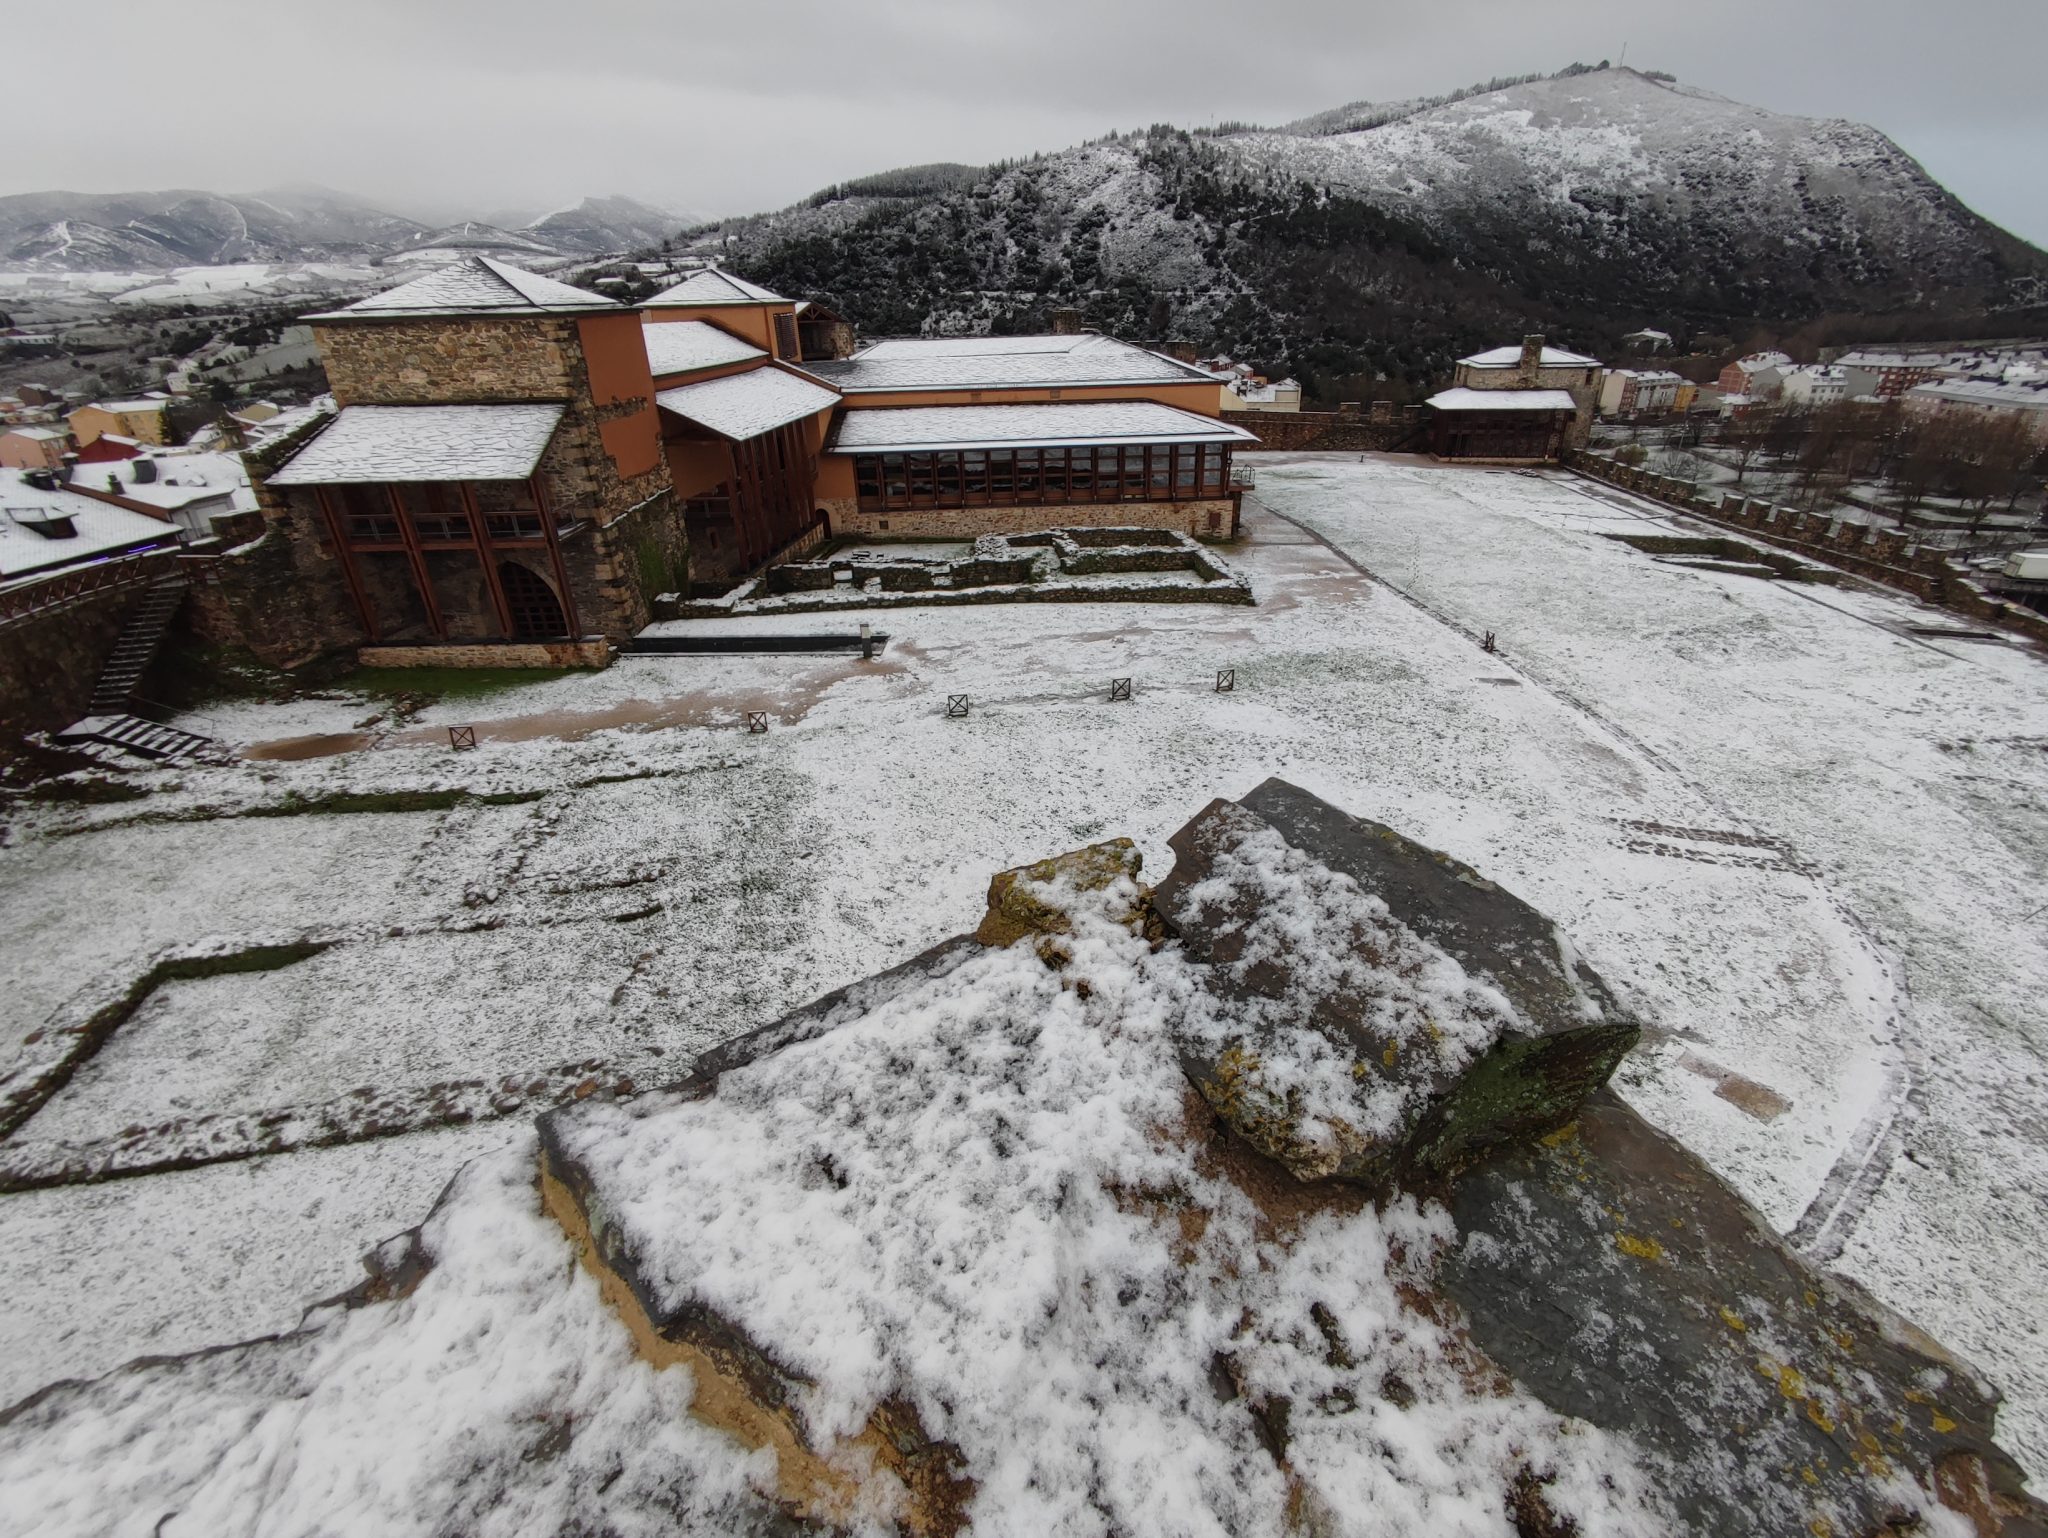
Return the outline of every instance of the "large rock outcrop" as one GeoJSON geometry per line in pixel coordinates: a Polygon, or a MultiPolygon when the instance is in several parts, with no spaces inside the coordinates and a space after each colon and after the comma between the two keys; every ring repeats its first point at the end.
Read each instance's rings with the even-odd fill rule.
{"type": "Polygon", "coordinates": [[[1377,823],[1353,817],[1275,778],[1237,802],[1217,800],[1171,838],[1177,864],[1153,898],[1162,920],[1198,962],[1225,1029],[1190,1035],[1181,1052],[1189,1076],[1228,1126],[1302,1178],[1335,1177],[1379,1188],[1440,1179],[1495,1147],[1528,1139],[1566,1123],[1583,1097],[1605,1083],[1641,1031],[1553,924],[1520,899],[1458,862],[1377,823]],[[1315,1128],[1299,1070],[1305,1036],[1337,1056],[1339,1094],[1315,1128]]]}

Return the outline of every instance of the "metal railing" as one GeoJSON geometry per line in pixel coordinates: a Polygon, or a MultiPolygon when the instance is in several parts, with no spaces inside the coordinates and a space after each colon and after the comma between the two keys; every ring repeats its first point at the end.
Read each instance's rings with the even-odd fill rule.
{"type": "Polygon", "coordinates": [[[43,576],[29,576],[0,588],[0,629],[27,620],[33,616],[92,595],[124,587],[147,585],[176,572],[176,549],[166,548],[59,570],[43,576]]]}

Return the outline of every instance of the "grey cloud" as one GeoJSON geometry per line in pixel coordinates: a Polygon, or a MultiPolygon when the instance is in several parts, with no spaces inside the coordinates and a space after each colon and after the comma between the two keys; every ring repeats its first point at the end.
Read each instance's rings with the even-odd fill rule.
{"type": "Polygon", "coordinates": [[[1488,78],[1619,57],[1776,111],[1859,118],[1888,132],[1976,209],[2035,242],[2048,241],[2048,111],[2033,77],[2048,46],[2048,7],[2039,0],[1983,0],[1931,9],[1921,0],[1733,0],[1710,7],[1645,7],[1631,0],[1445,0],[1432,4],[1331,0],[844,0],[728,0],[715,4],[625,0],[359,0],[323,5],[188,0],[170,10],[140,6],[94,31],[89,68],[11,72],[12,121],[53,125],[36,153],[8,157],[0,190],[110,190],[181,185],[234,190],[316,181],[420,213],[547,205],[618,191],[682,209],[737,213],[779,206],[831,181],[910,162],[1013,157],[1152,122],[1283,121],[1347,101],[1425,96],[1488,78]]]}

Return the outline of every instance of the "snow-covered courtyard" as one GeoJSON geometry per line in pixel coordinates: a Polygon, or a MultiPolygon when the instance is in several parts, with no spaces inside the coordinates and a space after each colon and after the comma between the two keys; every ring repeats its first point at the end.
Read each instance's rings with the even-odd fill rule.
{"type": "MultiPolygon", "coordinates": [[[[1315,455],[1263,455],[1235,562],[1255,584],[1257,608],[1086,603],[890,610],[883,656],[652,656],[435,706],[371,751],[362,697],[219,708],[185,722],[253,753],[235,766],[136,771],[142,800],[21,808],[0,848],[0,1071],[48,1095],[0,1148],[1,1403],[58,1378],[291,1327],[306,1304],[357,1282],[364,1250],[418,1220],[464,1162],[518,1139],[535,1112],[582,1087],[680,1077],[696,1052],[974,925],[991,872],[1119,833],[1136,838],[1156,879],[1172,862],[1163,840],[1207,802],[1277,775],[1467,861],[1546,912],[1652,1028],[1617,1080],[1631,1103],[1705,1156],[1784,1230],[1985,1369],[2009,1396],[2002,1438],[2042,1482],[2048,1457],[2048,668],[2021,647],[1916,634],[1952,619],[1876,590],[1771,582],[1662,561],[1604,537],[1680,527],[1671,514],[1576,477],[1315,455]],[[210,975],[167,976],[69,1077],[48,1074],[68,1025],[167,950],[202,943],[262,960],[210,975]],[[453,724],[476,725],[476,751],[450,751],[453,724]]],[[[844,617],[707,621],[727,630],[845,630],[844,617]]]]}

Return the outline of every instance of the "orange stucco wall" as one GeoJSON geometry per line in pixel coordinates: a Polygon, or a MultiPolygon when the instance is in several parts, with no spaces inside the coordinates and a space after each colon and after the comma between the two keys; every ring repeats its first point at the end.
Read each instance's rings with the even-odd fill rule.
{"type": "Polygon", "coordinates": [[[662,457],[661,430],[653,401],[654,385],[648,366],[638,315],[627,312],[580,318],[576,326],[585,361],[591,395],[601,412],[600,439],[622,477],[639,476],[657,467],[662,457]],[[640,409],[617,411],[638,402],[640,409]]]}
{"type": "Polygon", "coordinates": [[[724,442],[707,438],[680,438],[667,441],[664,446],[676,495],[682,500],[711,491],[734,476],[734,470],[729,448],[724,442]]]}

